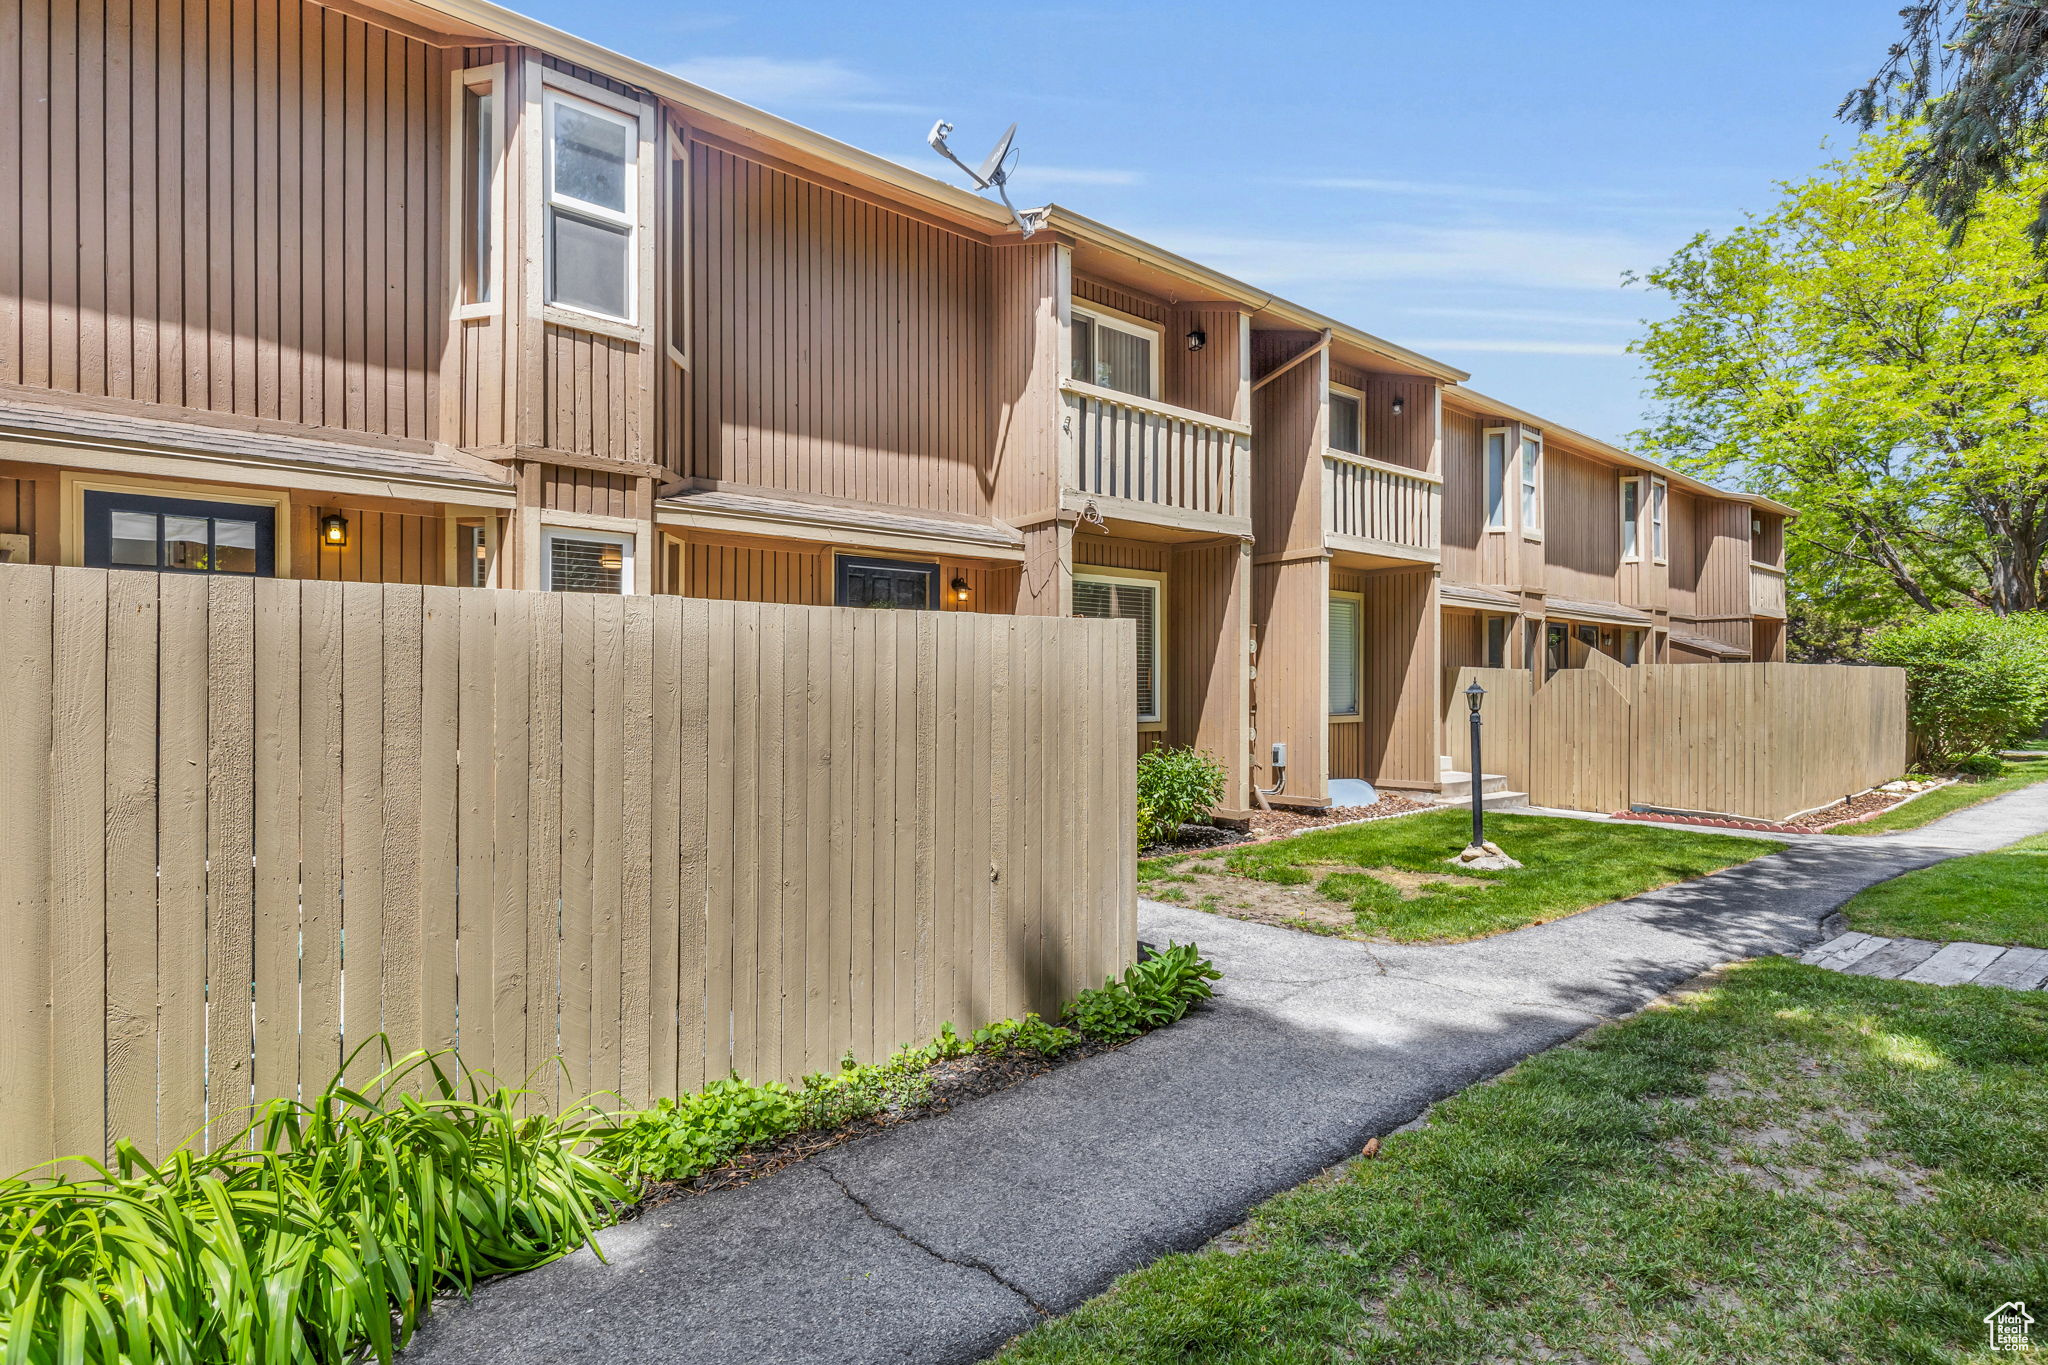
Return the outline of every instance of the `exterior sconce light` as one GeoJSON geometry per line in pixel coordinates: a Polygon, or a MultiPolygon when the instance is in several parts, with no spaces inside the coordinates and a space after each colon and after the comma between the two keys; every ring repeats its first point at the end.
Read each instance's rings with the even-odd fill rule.
{"type": "Polygon", "coordinates": [[[1206,346],[1207,337],[1205,331],[1201,329],[1195,329],[1188,331],[1185,338],[1188,351],[1199,352],[1206,346]]]}
{"type": "Polygon", "coordinates": [[[1403,413],[1405,406],[1405,401],[1403,397],[1399,396],[1395,396],[1392,400],[1391,407],[1392,413],[1397,416],[1403,413]]]}
{"type": "Polygon", "coordinates": [[[970,598],[970,588],[967,580],[962,576],[955,575],[950,582],[949,587],[957,604],[966,604],[970,598]]]}
{"type": "Polygon", "coordinates": [[[341,512],[333,512],[323,517],[320,522],[320,540],[323,545],[339,548],[346,547],[349,539],[347,519],[341,512]]]}
{"type": "Polygon", "coordinates": [[[623,562],[623,555],[620,547],[612,544],[606,544],[601,550],[598,557],[600,566],[607,571],[616,571],[622,568],[623,562]]]}

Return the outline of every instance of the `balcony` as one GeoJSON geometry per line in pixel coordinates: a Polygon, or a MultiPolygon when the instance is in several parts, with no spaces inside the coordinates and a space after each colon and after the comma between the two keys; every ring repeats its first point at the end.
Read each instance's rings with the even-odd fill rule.
{"type": "Polygon", "coordinates": [[[1241,423],[1068,379],[1062,386],[1070,464],[1065,502],[1073,508],[1091,502],[1105,520],[1207,532],[1250,533],[1249,480],[1250,426],[1241,423]]]}
{"type": "Polygon", "coordinates": [[[1785,571],[1774,566],[1752,561],[1750,567],[1750,615],[1784,620],[1787,615],[1786,602],[1785,571]]]}
{"type": "Polygon", "coordinates": [[[1324,500],[1325,544],[1332,550],[1360,555],[1372,563],[1434,563],[1440,560],[1440,512],[1441,480],[1438,475],[1332,449],[1324,454],[1324,500]]]}

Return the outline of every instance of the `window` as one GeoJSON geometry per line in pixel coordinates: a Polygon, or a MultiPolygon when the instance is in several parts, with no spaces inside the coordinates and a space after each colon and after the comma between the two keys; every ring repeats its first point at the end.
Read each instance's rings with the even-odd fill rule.
{"type": "Polygon", "coordinates": [[[139,569],[166,572],[268,576],[274,573],[275,512],[270,506],[173,498],[88,489],[84,494],[84,562],[87,567],[139,569]]]}
{"type": "Polygon", "coordinates": [[[1491,616],[1486,619],[1486,666],[1492,668],[1506,668],[1507,643],[1512,618],[1501,616],[1491,616]]]}
{"type": "Polygon", "coordinates": [[[1642,479],[1638,476],[1629,476],[1620,479],[1620,544],[1621,558],[1625,563],[1640,560],[1640,530],[1642,479]]]}
{"type": "Polygon", "coordinates": [[[492,559],[491,537],[485,524],[481,522],[460,522],[457,527],[457,582],[459,586],[491,587],[492,559]]]}
{"type": "Polygon", "coordinates": [[[1565,666],[1567,655],[1567,631],[1565,625],[1553,623],[1546,626],[1544,632],[1545,677],[1547,678],[1565,666]]]}
{"type": "Polygon", "coordinates": [[[1158,397],[1158,333],[1152,329],[1076,308],[1071,319],[1072,376],[1084,382],[1145,398],[1158,397]]]}
{"type": "Polygon", "coordinates": [[[1577,626],[1575,633],[1579,641],[1591,648],[1599,648],[1601,643],[1601,633],[1598,627],[1584,624],[1577,626]]]}
{"type": "Polygon", "coordinates": [[[627,534],[581,529],[567,530],[543,527],[542,534],[542,579],[548,591],[608,594],[629,594],[633,592],[633,538],[627,534]]]}
{"type": "Polygon", "coordinates": [[[1508,431],[1504,428],[1496,428],[1485,431],[1485,473],[1486,525],[1489,530],[1505,529],[1507,525],[1506,482],[1507,448],[1508,431]]]}
{"type": "Polygon", "coordinates": [[[1524,533],[1541,530],[1540,485],[1539,477],[1542,447],[1540,436],[1525,432],[1520,443],[1521,523],[1524,533]]]}
{"type": "Polygon", "coordinates": [[[1621,647],[1621,661],[1625,666],[1634,667],[1641,661],[1642,632],[1634,630],[1622,632],[1621,647]]]}
{"type": "Polygon", "coordinates": [[[1650,494],[1651,552],[1654,561],[1661,564],[1667,561],[1666,523],[1667,480],[1653,475],[1650,481],[1650,494]]]}
{"type": "Polygon", "coordinates": [[[625,321],[633,319],[638,121],[622,114],[550,91],[546,95],[546,303],[625,321]]]}
{"type": "Polygon", "coordinates": [[[1158,722],[1162,714],[1158,672],[1160,652],[1159,625],[1159,585],[1147,580],[1076,575],[1073,586],[1074,614],[1079,617],[1136,621],[1137,628],[1137,676],[1136,699],[1140,723],[1158,722]]]}
{"type": "Polygon", "coordinates": [[[672,360],[680,364],[687,363],[689,326],[689,265],[687,248],[688,200],[688,161],[681,139],[672,128],[670,135],[667,242],[668,343],[672,360]]]}
{"type": "Polygon", "coordinates": [[[459,73],[461,260],[463,303],[488,304],[496,299],[496,172],[499,155],[498,92],[491,80],[468,78],[469,73],[459,73]]]}
{"type": "Polygon", "coordinates": [[[1354,595],[1333,593],[1329,600],[1328,629],[1329,714],[1333,717],[1358,717],[1361,713],[1361,634],[1362,598],[1354,595]]]}
{"type": "Polygon", "coordinates": [[[1332,392],[1329,396],[1329,447],[1352,454],[1360,454],[1360,399],[1356,396],[1332,392]]]}
{"type": "Polygon", "coordinates": [[[840,556],[837,561],[835,603],[840,606],[927,610],[937,609],[937,567],[935,563],[840,556]]]}

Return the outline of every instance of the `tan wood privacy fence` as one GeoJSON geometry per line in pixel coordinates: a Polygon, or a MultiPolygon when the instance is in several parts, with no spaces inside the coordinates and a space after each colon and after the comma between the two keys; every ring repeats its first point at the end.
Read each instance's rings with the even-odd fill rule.
{"type": "Polygon", "coordinates": [[[1486,771],[1502,774],[1537,805],[1605,812],[1641,805],[1778,820],[1900,776],[1909,761],[1904,674],[1901,670],[1834,665],[1754,664],[1624,666],[1595,650],[1580,668],[1563,669],[1539,685],[1528,670],[1460,668],[1447,679],[1444,749],[1461,768],[1470,762],[1465,688],[1475,679],[1485,688],[1483,758],[1486,771]]]}
{"type": "Polygon", "coordinates": [[[0,1174],[58,1154],[97,1154],[117,1136],[159,1153],[208,1126],[217,1140],[255,1099],[317,1090],[356,1041],[387,1032],[398,1050],[456,1045],[467,1063],[515,1083],[538,1070],[536,1108],[610,1089],[638,1103],[727,1074],[784,1079],[995,1018],[1056,1006],[1127,962],[1135,945],[1133,643],[1127,623],[225,578],[0,566],[0,1174]]]}

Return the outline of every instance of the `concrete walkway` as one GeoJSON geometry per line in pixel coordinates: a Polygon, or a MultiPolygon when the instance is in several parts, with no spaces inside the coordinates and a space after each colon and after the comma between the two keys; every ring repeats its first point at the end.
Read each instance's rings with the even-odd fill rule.
{"type": "Polygon", "coordinates": [[[2048,950],[1961,942],[1940,942],[1908,938],[1886,938],[1851,931],[1840,935],[1803,954],[1800,961],[1836,971],[1934,985],[1973,984],[2023,990],[2048,989],[2048,950]]]}
{"type": "Polygon", "coordinates": [[[1140,922],[1148,941],[1196,940],[1227,972],[1218,1001],[1177,1026],[927,1121],[841,1147],[750,1187],[673,1203],[602,1235],[608,1265],[585,1253],[492,1285],[433,1317],[403,1359],[418,1362],[616,1362],[653,1356],[667,1362],[913,1362],[930,1365],[980,1360],[1017,1333],[1098,1293],[1119,1273],[1201,1243],[1240,1221],[1249,1207],[1339,1161],[1439,1100],[1725,961],[1816,945],[1833,911],[1863,887],[1960,852],[1987,849],[2048,828],[2048,786],[1966,812],[1910,840],[1897,836],[1800,841],[1783,853],[1695,881],[1477,943],[1439,947],[1360,945],[1148,903],[1140,922]]]}

